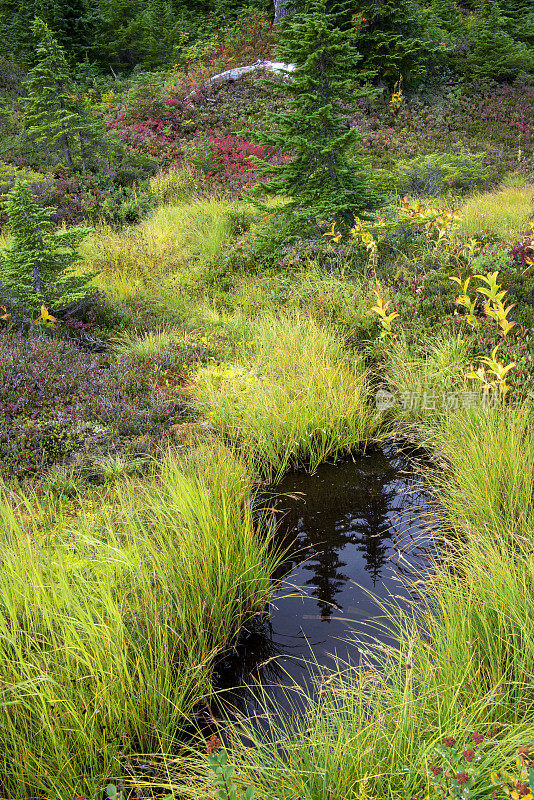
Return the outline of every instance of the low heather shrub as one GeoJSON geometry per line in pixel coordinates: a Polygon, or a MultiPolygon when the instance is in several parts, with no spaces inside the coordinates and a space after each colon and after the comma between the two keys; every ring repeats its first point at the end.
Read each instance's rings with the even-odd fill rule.
{"type": "Polygon", "coordinates": [[[121,445],[121,439],[148,434],[161,439],[182,412],[175,391],[189,364],[197,362],[202,356],[202,350],[182,343],[171,343],[150,358],[139,358],[134,355],[91,354],[80,350],[70,342],[53,339],[43,335],[25,339],[12,333],[0,334],[0,476],[27,477],[52,465],[92,451],[108,452],[121,445]]]}
{"type": "Polygon", "coordinates": [[[534,237],[532,232],[528,232],[523,235],[522,240],[513,246],[509,253],[512,260],[517,266],[526,268],[530,267],[534,267],[534,237]]]}

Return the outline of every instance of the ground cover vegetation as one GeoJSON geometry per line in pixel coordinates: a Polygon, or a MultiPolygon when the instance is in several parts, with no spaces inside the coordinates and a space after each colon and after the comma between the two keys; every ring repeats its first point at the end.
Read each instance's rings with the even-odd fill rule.
{"type": "Polygon", "coordinates": [[[0,480],[1,795],[19,800],[126,798],[351,798],[531,798],[534,792],[533,482],[534,326],[534,18],[528,1],[458,3],[451,1],[334,4],[304,0],[277,26],[268,6],[166,2],[16,3],[0,0],[0,31],[6,46],[0,62],[0,480]],[[384,622],[398,646],[366,645],[360,667],[340,663],[291,721],[272,713],[267,737],[244,721],[225,723],[207,745],[196,721],[213,701],[212,666],[254,616],[268,612],[272,576],[282,557],[269,538],[273,528],[258,493],[290,469],[315,469],[387,436],[425,448],[433,464],[423,478],[435,497],[434,530],[440,558],[417,584],[417,600],[408,612],[384,605],[384,622]],[[232,84],[204,85],[215,73],[270,58],[295,65],[293,73],[248,76],[232,84]]]}

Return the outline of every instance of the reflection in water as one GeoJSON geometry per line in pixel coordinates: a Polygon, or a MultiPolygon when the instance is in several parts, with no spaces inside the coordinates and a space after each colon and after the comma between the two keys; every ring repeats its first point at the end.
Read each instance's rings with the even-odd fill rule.
{"type": "MultiPolygon", "coordinates": [[[[289,506],[287,514],[281,525],[296,536],[295,546],[308,556],[303,568],[309,575],[304,585],[310,588],[310,595],[316,597],[322,620],[329,620],[335,610],[344,610],[340,598],[347,581],[357,579],[347,560],[350,554],[347,545],[353,545],[362,556],[362,566],[369,574],[374,588],[378,581],[387,558],[391,537],[388,530],[388,518],[396,493],[395,485],[388,483],[394,476],[393,466],[386,458],[374,456],[373,471],[361,468],[371,466],[363,458],[360,465],[344,464],[337,467],[327,466],[316,476],[298,476],[299,492],[303,493],[302,500],[289,506]]],[[[285,480],[295,484],[295,475],[285,480]]],[[[282,508],[288,503],[282,499],[279,504],[282,508]]]]}
{"type": "Polygon", "coordinates": [[[380,600],[394,595],[400,603],[409,596],[398,581],[402,563],[411,569],[422,568],[424,556],[425,510],[429,497],[415,490],[412,470],[390,446],[337,465],[324,465],[312,476],[302,473],[288,474],[277,488],[276,512],[278,533],[289,547],[287,560],[275,578],[286,576],[275,596],[270,619],[257,621],[242,637],[238,645],[221,664],[219,670],[221,686],[244,686],[252,681],[263,686],[296,683],[302,686],[309,672],[307,662],[311,656],[318,666],[332,666],[331,654],[335,652],[344,659],[357,660],[357,649],[346,641],[352,632],[361,637],[371,633],[370,627],[381,617],[380,600]]]}

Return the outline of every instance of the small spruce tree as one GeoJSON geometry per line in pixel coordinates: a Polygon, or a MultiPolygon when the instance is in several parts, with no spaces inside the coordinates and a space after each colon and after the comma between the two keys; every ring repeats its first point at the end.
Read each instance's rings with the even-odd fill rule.
{"type": "Polygon", "coordinates": [[[444,35],[447,40],[447,45],[453,45],[457,43],[453,39],[462,32],[464,27],[464,23],[457,4],[456,0],[432,0],[430,6],[430,14],[439,31],[440,34],[444,35]]]}
{"type": "Polygon", "coordinates": [[[351,27],[345,30],[336,26],[340,10],[328,11],[325,0],[297,0],[291,13],[280,22],[280,38],[276,53],[277,60],[296,66],[288,81],[279,85],[278,90],[289,96],[288,109],[269,116],[270,130],[256,136],[261,143],[287,155],[289,160],[276,165],[261,161],[262,174],[270,176],[270,181],[256,186],[256,197],[280,196],[289,199],[283,210],[295,220],[309,219],[333,220],[351,226],[355,215],[364,216],[379,204],[380,199],[371,188],[367,170],[349,159],[348,150],[356,145],[359,131],[350,126],[349,115],[356,98],[374,95],[374,90],[367,86],[357,89],[359,55],[354,45],[354,33],[351,27]]]}
{"type": "Polygon", "coordinates": [[[83,109],[82,105],[73,94],[73,82],[64,52],[43,20],[35,19],[32,30],[38,40],[37,53],[37,63],[29,73],[26,81],[27,99],[26,119],[27,133],[34,138],[36,143],[50,147],[60,145],[67,168],[71,171],[75,166],[76,156],[80,157],[83,171],[87,166],[87,144],[96,134],[96,121],[83,109]]]}
{"type": "Polygon", "coordinates": [[[0,295],[3,303],[9,304],[16,316],[23,317],[38,311],[43,304],[48,310],[57,311],[63,306],[81,299],[89,294],[88,281],[94,276],[87,274],[80,276],[72,274],[72,266],[81,259],[79,245],[90,230],[82,227],[56,230],[51,218],[55,209],[38,207],[33,201],[28,181],[18,180],[8,195],[4,204],[7,213],[11,237],[9,246],[0,252],[0,295]]]}

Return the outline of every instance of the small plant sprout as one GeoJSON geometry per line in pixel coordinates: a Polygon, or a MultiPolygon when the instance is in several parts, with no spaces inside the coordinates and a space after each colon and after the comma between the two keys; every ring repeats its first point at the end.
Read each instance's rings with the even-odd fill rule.
{"type": "Polygon", "coordinates": [[[234,781],[233,778],[234,767],[228,763],[228,756],[226,750],[222,749],[222,744],[219,738],[214,735],[206,743],[206,755],[208,763],[212,771],[216,788],[216,797],[220,800],[253,800],[254,791],[253,787],[249,787],[242,792],[234,781]]]}
{"type": "MultiPolygon", "coordinates": [[[[356,216],[354,225],[350,231],[352,238],[357,239],[365,246],[369,254],[369,263],[374,266],[376,266],[378,259],[378,241],[379,241],[367,226],[356,216]]],[[[378,224],[380,228],[383,224],[383,220],[379,220],[378,224]]]]}
{"type": "Polygon", "coordinates": [[[502,302],[498,302],[492,307],[485,304],[484,308],[486,315],[496,320],[499,327],[499,334],[504,338],[517,324],[516,322],[512,322],[507,319],[508,313],[514,308],[516,304],[512,304],[506,308],[504,306],[502,302]]]}
{"type": "Polygon", "coordinates": [[[395,90],[392,95],[389,104],[390,109],[397,114],[403,103],[404,99],[403,92],[401,86],[401,81],[398,81],[395,85],[395,90]]]}
{"type": "MultiPolygon", "coordinates": [[[[499,329],[498,333],[504,338],[518,323],[508,320],[508,314],[515,307],[515,303],[505,307],[503,301],[507,293],[498,282],[498,271],[484,275],[475,275],[478,279],[483,280],[486,285],[477,287],[476,291],[485,298],[482,304],[482,309],[486,317],[496,321],[499,329]]],[[[454,299],[457,305],[466,309],[466,313],[463,318],[472,328],[481,323],[476,314],[477,301],[472,299],[468,293],[468,287],[471,279],[469,276],[463,283],[461,277],[450,276],[449,279],[461,286],[461,293],[454,299]]]]}
{"type": "Polygon", "coordinates": [[[402,199],[399,206],[399,211],[409,217],[412,221],[417,222],[424,226],[428,239],[437,233],[436,244],[436,248],[459,223],[461,218],[458,212],[449,208],[436,209],[428,205],[411,202],[406,194],[402,199]]]}
{"type": "Polygon", "coordinates": [[[506,376],[511,369],[516,366],[516,362],[512,362],[506,366],[496,360],[498,347],[497,345],[492,352],[490,357],[481,359],[482,365],[475,371],[468,373],[466,377],[472,379],[481,381],[487,391],[498,389],[503,400],[509,392],[510,388],[506,381],[506,376]],[[483,365],[488,367],[488,371],[483,365]]]}
{"type": "Polygon", "coordinates": [[[378,320],[381,328],[380,337],[381,339],[388,336],[395,337],[395,333],[392,329],[392,321],[399,316],[398,312],[393,312],[387,315],[387,310],[389,305],[389,301],[385,303],[384,302],[380,292],[380,286],[373,291],[377,298],[376,303],[370,310],[373,311],[378,315],[378,320]]]}
{"type": "Polygon", "coordinates": [[[468,241],[464,246],[462,251],[467,260],[469,261],[480,251],[481,247],[481,243],[475,238],[471,237],[468,241]]]}
{"type": "Polygon", "coordinates": [[[427,231],[427,235],[430,237],[434,231],[437,234],[436,247],[440,244],[443,239],[459,224],[460,216],[456,211],[445,209],[433,219],[426,223],[425,227],[427,231]]]}
{"type": "Polygon", "coordinates": [[[466,314],[462,317],[471,327],[475,327],[479,322],[476,316],[475,311],[476,301],[472,299],[468,293],[468,289],[471,278],[469,276],[462,284],[462,279],[452,275],[449,279],[459,284],[461,288],[461,293],[454,299],[457,305],[466,309],[466,314]]]}
{"type": "Polygon", "coordinates": [[[488,272],[487,275],[475,275],[475,277],[483,281],[487,286],[481,286],[477,288],[477,292],[483,295],[487,298],[486,303],[493,304],[502,301],[507,292],[505,291],[498,291],[501,289],[501,285],[497,282],[498,274],[498,270],[492,273],[488,272]]]}
{"type": "Polygon", "coordinates": [[[495,320],[499,327],[499,334],[504,338],[517,323],[508,320],[508,314],[516,304],[512,304],[505,308],[503,301],[507,293],[498,282],[498,270],[492,273],[488,272],[486,276],[480,275],[474,276],[483,281],[486,285],[477,288],[477,292],[486,298],[483,304],[483,309],[486,316],[495,320]]]}
{"type": "Polygon", "coordinates": [[[335,227],[336,223],[334,222],[332,226],[331,230],[323,234],[323,236],[330,237],[333,242],[339,243],[342,237],[342,233],[335,233],[335,227]]]}
{"type": "Polygon", "coordinates": [[[55,327],[55,324],[57,321],[56,317],[52,316],[49,312],[45,305],[41,305],[41,309],[39,317],[34,320],[35,324],[43,325],[41,326],[46,327],[55,327]]]}

